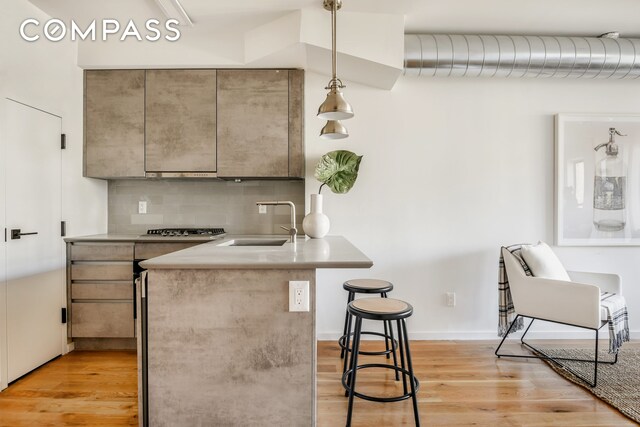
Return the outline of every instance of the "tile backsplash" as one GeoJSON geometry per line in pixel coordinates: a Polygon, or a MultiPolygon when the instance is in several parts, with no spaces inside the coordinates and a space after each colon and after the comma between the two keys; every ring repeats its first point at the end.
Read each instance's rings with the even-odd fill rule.
{"type": "Polygon", "coordinates": [[[287,234],[280,226],[290,226],[290,211],[288,206],[268,206],[266,214],[259,214],[256,202],[260,200],[291,200],[296,206],[296,221],[299,231],[305,212],[304,181],[245,181],[239,182],[204,180],[110,180],[108,186],[108,229],[109,233],[142,234],[149,228],[186,227],[224,227],[227,233],[242,234],[287,234]],[[138,201],[147,201],[147,214],[138,214],[138,201]]]}

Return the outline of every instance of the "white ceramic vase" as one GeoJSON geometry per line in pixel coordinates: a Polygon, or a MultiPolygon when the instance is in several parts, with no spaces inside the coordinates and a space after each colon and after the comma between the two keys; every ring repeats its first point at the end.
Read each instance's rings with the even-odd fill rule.
{"type": "Polygon", "coordinates": [[[312,238],[322,238],[327,235],[330,228],[330,219],[322,211],[322,206],[323,196],[319,194],[311,194],[310,199],[310,213],[306,215],[303,221],[303,228],[306,235],[312,238]]]}

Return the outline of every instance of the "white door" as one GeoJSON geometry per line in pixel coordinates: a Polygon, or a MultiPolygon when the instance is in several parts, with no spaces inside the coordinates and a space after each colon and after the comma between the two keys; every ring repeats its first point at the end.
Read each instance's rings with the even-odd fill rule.
{"type": "Polygon", "coordinates": [[[64,243],[61,236],[61,153],[60,145],[61,118],[28,106],[9,100],[5,100],[4,116],[5,172],[6,190],[5,199],[6,303],[6,340],[7,378],[9,383],[64,352],[65,328],[61,321],[61,308],[65,306],[65,266],[64,243]]]}

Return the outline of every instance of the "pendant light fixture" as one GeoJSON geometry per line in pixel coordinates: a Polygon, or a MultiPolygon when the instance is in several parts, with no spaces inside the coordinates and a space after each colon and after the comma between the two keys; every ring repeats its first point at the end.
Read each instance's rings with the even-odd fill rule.
{"type": "Polygon", "coordinates": [[[320,135],[324,139],[332,139],[330,140],[339,139],[343,139],[349,137],[348,132],[346,128],[340,121],[334,120],[329,120],[326,124],[322,129],[320,135]]]}
{"type": "Polygon", "coordinates": [[[353,110],[351,106],[344,98],[341,89],[345,87],[341,80],[337,78],[337,59],[336,36],[336,18],[337,12],[342,6],[342,0],[323,0],[323,7],[331,12],[332,24],[332,77],[325,89],[329,90],[325,100],[319,107],[317,116],[322,119],[329,120],[322,130],[320,136],[326,139],[340,139],[348,137],[347,129],[338,120],[348,119],[354,116],[353,110]]]}

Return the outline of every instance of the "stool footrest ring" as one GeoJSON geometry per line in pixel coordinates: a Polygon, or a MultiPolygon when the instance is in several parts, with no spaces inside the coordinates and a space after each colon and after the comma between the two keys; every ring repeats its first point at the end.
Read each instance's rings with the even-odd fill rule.
{"type": "MultiPolygon", "coordinates": [[[[357,397],[366,400],[378,402],[396,402],[409,399],[415,394],[411,392],[398,396],[388,397],[381,397],[371,396],[354,391],[353,394],[357,397]]],[[[388,369],[399,372],[403,375],[411,376],[409,371],[403,368],[385,364],[377,363],[369,364],[358,365],[356,369],[358,370],[370,368],[381,368],[388,369]]],[[[342,380],[342,384],[345,390],[349,393],[350,389],[347,383],[347,379],[353,369],[348,369],[343,375],[342,380]]],[[[413,375],[413,379],[415,386],[415,390],[416,396],[419,389],[419,380],[413,375]]]]}
{"type": "MultiPolygon", "coordinates": [[[[376,332],[362,331],[360,335],[370,335],[379,336],[391,341],[392,344],[390,350],[372,351],[366,351],[360,350],[358,354],[365,355],[370,355],[374,356],[392,354],[398,347],[398,341],[394,339],[392,340],[390,335],[386,335],[380,332],[376,332]]],[[[350,353],[353,350],[351,348],[347,348],[345,343],[347,335],[343,335],[338,339],[338,343],[340,347],[350,353]]],[[[351,336],[355,333],[351,332],[347,336],[351,336]]],[[[382,340],[381,343],[385,343],[382,340]]]]}

